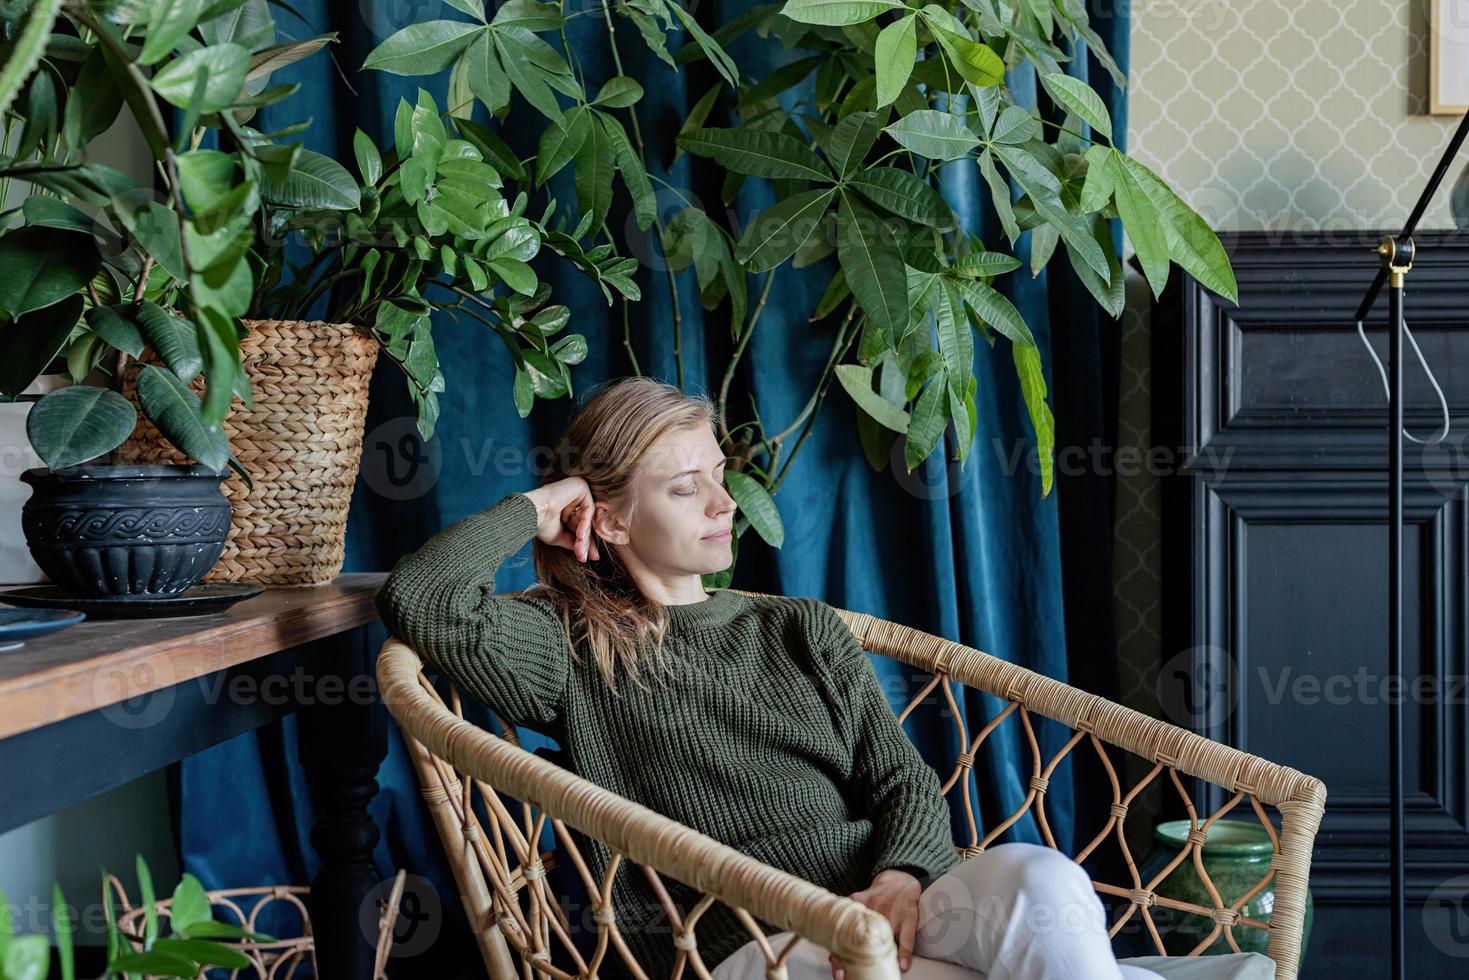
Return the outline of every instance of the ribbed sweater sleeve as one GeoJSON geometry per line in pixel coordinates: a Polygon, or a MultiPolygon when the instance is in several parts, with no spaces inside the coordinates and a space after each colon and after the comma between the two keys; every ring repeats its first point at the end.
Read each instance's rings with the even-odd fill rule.
{"type": "Polygon", "coordinates": [[[857,799],[865,801],[874,827],[872,876],[888,868],[903,868],[921,879],[941,875],[962,861],[954,847],[950,812],[937,774],[906,735],[883,692],[871,660],[852,632],[828,605],[823,607],[828,619],[823,642],[836,701],[843,709],[841,729],[852,754],[851,783],[857,799]]]}
{"type": "Polygon", "coordinates": [[[495,571],[534,537],[538,524],[536,505],[525,493],[510,493],[494,505],[443,528],[416,551],[399,558],[374,600],[386,628],[469,694],[517,724],[546,726],[559,717],[569,671],[569,650],[560,618],[550,600],[529,596],[495,594],[495,571]]]}

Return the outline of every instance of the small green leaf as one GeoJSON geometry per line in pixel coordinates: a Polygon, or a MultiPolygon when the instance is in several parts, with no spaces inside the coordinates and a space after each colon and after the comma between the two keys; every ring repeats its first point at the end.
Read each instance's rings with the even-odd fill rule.
{"type": "Polygon", "coordinates": [[[995,167],[991,151],[987,148],[978,159],[981,172],[991,192],[991,198],[1007,238],[1013,246],[1021,232],[1015,216],[1012,200],[1012,192],[1009,184],[995,167]]]}
{"type": "Polygon", "coordinates": [[[1021,262],[1013,256],[1002,253],[985,251],[970,254],[954,262],[948,271],[958,275],[975,278],[989,278],[1015,270],[1021,266],[1021,262]]]}
{"type": "Polygon", "coordinates": [[[839,263],[858,303],[869,318],[883,330],[891,344],[895,345],[908,326],[905,267],[901,252],[884,228],[884,221],[844,191],[838,209],[837,232],[837,248],[839,263]]]}
{"type": "Polygon", "coordinates": [[[882,108],[894,102],[901,93],[911,74],[916,58],[917,16],[905,16],[883,27],[876,39],[875,53],[877,107],[882,108]]]}
{"type": "Polygon", "coordinates": [[[780,548],[784,541],[784,529],[781,517],[773,499],[765,488],[756,479],[741,471],[727,470],[725,474],[725,485],[738,505],[740,514],[750,522],[750,526],[772,547],[780,548]]]}
{"type": "Polygon", "coordinates": [[[952,220],[952,210],[942,195],[925,180],[907,171],[892,167],[868,167],[846,178],[846,183],[878,206],[923,225],[948,228],[952,220]]]}
{"type": "Polygon", "coordinates": [[[832,177],[827,167],[811,149],[791,136],[774,131],[739,128],[702,128],[678,135],[676,143],[681,149],[694,155],[710,157],[727,169],[746,175],[773,178],[809,179],[830,182],[832,177]]]}
{"type": "Polygon", "coordinates": [[[377,183],[382,173],[382,160],[380,152],[370,137],[359,128],[355,132],[353,141],[354,153],[364,184],[371,186],[377,183]]]}
{"type": "Polygon", "coordinates": [[[169,313],[155,303],[146,301],[139,305],[135,319],[148,343],[159,355],[172,372],[186,381],[190,381],[199,374],[203,367],[203,358],[197,342],[197,329],[192,322],[169,313]]]}
{"type": "Polygon", "coordinates": [[[113,972],[128,974],[145,974],[150,977],[170,977],[191,978],[198,977],[200,967],[192,961],[172,954],[150,951],[126,953],[108,965],[113,972]]]}
{"type": "Polygon", "coordinates": [[[1054,475],[1054,419],[1046,399],[1047,387],[1037,347],[1012,344],[1012,353],[1022,392],[1036,436],[1042,483],[1042,497],[1048,495],[1052,488],[1054,475]]]}
{"type": "Polygon", "coordinates": [[[664,6],[674,14],[689,32],[694,42],[724,79],[737,91],[739,90],[740,69],[736,63],[715,38],[708,34],[689,12],[676,0],[664,0],[664,6]]]}
{"type": "Polygon", "coordinates": [[[8,980],[45,980],[49,966],[49,943],[43,934],[30,934],[16,937],[9,943],[0,966],[0,974],[8,980]]]}
{"type": "Polygon", "coordinates": [[[62,350],[82,313],[83,299],[78,292],[51,306],[31,311],[12,321],[0,322],[0,336],[3,340],[6,355],[0,362],[0,395],[12,401],[31,384],[62,350]]]}
{"type": "Polygon", "coordinates": [[[233,968],[249,968],[253,962],[242,953],[223,944],[199,939],[168,937],[157,940],[152,949],[156,952],[176,956],[198,963],[233,968]]]}
{"type": "Polygon", "coordinates": [[[1124,165],[1115,168],[1114,194],[1120,218],[1155,298],[1160,296],[1168,278],[1170,266],[1167,243],[1161,225],[1162,217],[1131,171],[1124,165]]]}
{"type": "Polygon", "coordinates": [[[1095,91],[1085,82],[1061,72],[1040,74],[1041,81],[1053,100],[1080,117],[1090,125],[1092,129],[1110,141],[1112,136],[1110,115],[1105,105],[1095,91]]]}
{"type": "Polygon", "coordinates": [[[611,108],[624,108],[632,106],[644,97],[644,89],[637,81],[627,76],[617,75],[609,79],[602,86],[593,102],[611,108]]]}
{"type": "Polygon", "coordinates": [[[947,421],[947,402],[945,398],[946,385],[943,378],[934,378],[923,390],[914,408],[906,435],[904,451],[904,460],[906,468],[910,473],[927,458],[942,439],[947,421]]]}
{"type": "Polygon", "coordinates": [[[735,261],[745,264],[750,272],[760,272],[774,268],[800,248],[819,225],[835,192],[835,187],[796,193],[767,209],[751,222],[736,247],[734,255],[735,261]]]}
{"type": "Polygon", "coordinates": [[[240,93],[249,65],[249,51],[240,45],[228,43],[196,49],[169,62],[153,77],[151,84],[154,91],[166,101],[180,108],[189,109],[198,79],[203,78],[204,82],[202,98],[196,108],[201,112],[214,112],[231,104],[240,93]]]}
{"type": "Polygon", "coordinates": [[[477,37],[486,30],[484,26],[460,21],[436,20],[410,24],[387,38],[369,53],[362,67],[407,76],[432,74],[447,68],[462,51],[477,37]]]}
{"type": "Polygon", "coordinates": [[[551,119],[542,132],[536,156],[536,186],[540,187],[575,158],[591,134],[594,110],[583,107],[576,107],[559,121],[551,119]]]}
{"type": "Polygon", "coordinates": [[[987,325],[1008,337],[1015,345],[1034,347],[1036,343],[1032,332],[1010,300],[990,286],[969,279],[956,279],[951,282],[964,300],[987,325]]]}
{"type": "Polygon", "coordinates": [[[73,385],[51,391],[32,407],[26,418],[26,431],[29,442],[52,470],[78,464],[103,455],[120,445],[130,436],[137,423],[137,414],[131,402],[122,395],[109,389],[80,385],[73,385]]]}
{"type": "Polygon", "coordinates": [[[265,201],[282,206],[306,209],[356,210],[361,202],[359,186],[349,172],[332,158],[309,150],[302,149],[285,180],[280,182],[264,178],[260,188],[260,196],[265,201]]]}
{"type": "Polygon", "coordinates": [[[847,115],[834,127],[828,142],[830,159],[834,170],[842,177],[848,177],[861,166],[878,135],[887,114],[870,111],[857,111],[847,115]]]}
{"type": "Polygon", "coordinates": [[[840,383],[861,409],[875,421],[887,428],[899,433],[906,433],[909,425],[909,413],[885,399],[872,388],[872,365],[841,364],[834,369],[840,383]]]}
{"type": "Polygon", "coordinates": [[[134,358],[141,357],[146,343],[137,325],[131,317],[132,311],[131,304],[94,307],[87,310],[85,316],[89,328],[113,348],[127,353],[134,358]]]}
{"type": "Polygon", "coordinates": [[[74,925],[59,884],[52,883],[52,924],[63,980],[75,980],[75,965],[73,939],[74,925]]]}
{"type": "Polygon", "coordinates": [[[144,367],[137,377],[137,391],[142,410],[170,443],[189,457],[216,471],[222,471],[227,463],[229,448],[226,436],[221,426],[211,427],[205,422],[201,402],[178,376],[169,371],[150,364],[144,367]]]}
{"type": "Polygon", "coordinates": [[[533,295],[538,281],[532,269],[527,264],[511,258],[494,258],[489,260],[488,264],[513,290],[525,295],[533,295]]]}
{"type": "Polygon", "coordinates": [[[1116,173],[1116,151],[1100,144],[1094,144],[1088,148],[1085,157],[1087,168],[1079,208],[1085,214],[1103,210],[1112,198],[1116,173]]]}
{"type": "Polygon", "coordinates": [[[218,206],[233,189],[237,166],[233,156],[216,150],[199,149],[178,155],[176,161],[179,177],[180,189],[189,208],[194,211],[208,211],[218,206]]]}
{"type": "Polygon", "coordinates": [[[138,59],[140,64],[152,65],[168,55],[197,23],[205,8],[206,0],[152,0],[145,41],[138,59]]]}
{"type": "Polygon", "coordinates": [[[53,304],[86,285],[101,268],[101,258],[91,235],[54,227],[22,227],[0,237],[0,311],[15,317],[53,304]]]}
{"type": "Polygon", "coordinates": [[[925,109],[912,112],[886,127],[885,131],[901,145],[928,159],[947,161],[965,156],[981,143],[974,132],[963,122],[962,117],[936,110],[925,109]]]}
{"type": "Polygon", "coordinates": [[[902,9],[903,5],[895,0],[788,0],[779,12],[790,19],[803,23],[825,26],[837,26],[862,23],[873,20],[887,10],[902,9]]]}
{"type": "Polygon", "coordinates": [[[999,86],[1004,80],[1004,61],[987,45],[930,23],[930,29],[948,54],[950,62],[965,81],[980,87],[999,86]]]}
{"type": "Polygon", "coordinates": [[[1215,234],[1198,214],[1194,211],[1144,165],[1128,156],[1119,155],[1119,159],[1152,202],[1160,216],[1170,258],[1206,287],[1238,304],[1238,287],[1228,256],[1215,234]]]}
{"type": "Polygon", "coordinates": [[[52,227],[91,235],[95,229],[94,219],[79,209],[55,197],[33,195],[26,198],[20,207],[27,227],[52,227]]]}
{"type": "Polygon", "coordinates": [[[186,871],[181,877],[173,892],[170,910],[170,924],[175,933],[183,933],[190,925],[214,917],[207,894],[196,877],[186,871]]]}

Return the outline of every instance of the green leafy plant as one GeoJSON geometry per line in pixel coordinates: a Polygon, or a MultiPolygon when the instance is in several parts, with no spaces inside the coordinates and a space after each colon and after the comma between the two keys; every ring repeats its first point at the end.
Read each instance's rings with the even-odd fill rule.
{"type": "Polygon", "coordinates": [[[110,453],[132,434],[138,415],[123,392],[125,371],[137,370],[136,388],[141,409],[180,452],[219,471],[228,463],[249,482],[220,425],[237,393],[247,405],[254,403],[239,357],[240,318],[254,297],[262,263],[252,248],[268,207],[313,193],[323,159],[292,140],[310,121],[260,135],[245,125],[256,110],[291,96],[299,85],[270,85],[271,72],[322,49],[335,35],[279,43],[267,0],[34,0],[0,6],[0,106],[6,106],[0,143],[0,196],[7,196],[11,180],[24,180],[32,193],[0,218],[0,339],[8,353],[0,372],[0,395],[13,401],[40,373],[63,373],[72,384],[41,397],[28,416],[27,432],[36,450],[52,469],[77,464],[110,453]],[[125,111],[139,127],[157,169],[161,195],[94,157],[92,143],[125,111]],[[83,380],[98,367],[111,378],[106,387],[87,386],[83,380]],[[188,387],[202,373],[206,381],[202,401],[188,387]],[[166,113],[182,112],[178,125],[169,127],[166,113]],[[157,355],[158,364],[141,363],[146,349],[157,355]],[[227,151],[202,145],[211,134],[227,151]]]}
{"type": "MultiPolygon", "coordinates": [[[[751,418],[719,433],[730,459],[728,485],[741,507],[735,538],[751,527],[774,547],[784,538],[773,500],[835,379],[856,405],[859,441],[871,466],[882,470],[901,437],[904,465],[910,471],[931,455],[952,425],[955,460],[966,461],[977,427],[974,334],[991,348],[1008,346],[1038,445],[1044,494],[1052,488],[1054,435],[1043,362],[1029,325],[993,283],[1026,265],[1037,275],[1062,247],[1076,276],[1112,317],[1122,313],[1124,272],[1113,243],[1111,219],[1119,218],[1152,290],[1160,292],[1174,263],[1231,301],[1238,294],[1227,256],[1208,225],[1150,170],[1115,147],[1107,106],[1088,84],[1066,71],[1074,51],[1089,51],[1121,87],[1126,81],[1087,20],[1083,0],[972,0],[918,5],[892,0],[788,0],[754,7],[710,31],[674,0],[602,0],[600,10],[616,74],[592,92],[566,41],[564,8],[537,0],[509,0],[490,14],[481,0],[450,0],[457,15],[409,25],[379,43],[363,66],[411,77],[449,72],[451,103],[480,104],[502,122],[513,113],[516,127],[537,126],[534,187],[571,166],[580,218],[575,231],[546,243],[591,254],[617,246],[606,220],[618,182],[627,193],[640,230],[653,227],[667,267],[679,386],[684,385],[677,275],[692,267],[704,309],[727,308],[735,349],[717,391],[727,413],[730,384],[782,267],[801,268],[835,255],[831,278],[810,319],[834,321],[834,335],[822,376],[795,419],[769,427],[751,405],[751,418]],[[775,201],[735,235],[682,188],[666,187],[681,205],[666,221],[659,212],[635,107],[644,89],[622,69],[628,27],[657,58],[676,70],[704,60],[721,79],[693,105],[676,140],[678,151],[712,159],[725,173],[720,202],[727,206],[748,177],[767,180],[775,201]],[[1005,241],[988,243],[963,230],[939,188],[939,172],[950,165],[977,167],[1001,222],[1005,241]],[[792,52],[790,60],[757,77],[728,53],[731,42],[751,32],[792,52]],[[1034,67],[1046,98],[1035,110],[1017,103],[1006,79],[1022,63],[1034,67]],[[719,106],[738,119],[736,126],[709,126],[719,106]],[[757,297],[747,295],[748,275],[759,276],[757,297]],[[669,31],[689,40],[670,52],[669,31]]],[[[639,297],[622,291],[625,347],[628,305],[639,297]]],[[[710,579],[725,585],[733,569],[710,579]]]]}
{"type": "Polygon", "coordinates": [[[330,321],[370,324],[385,353],[402,367],[418,412],[418,430],[425,440],[433,436],[444,379],[433,344],[430,313],[442,309],[494,331],[516,363],[514,401],[522,418],[530,413],[535,397],[553,398],[572,393],[570,369],[587,355],[586,338],[576,333],[552,340],[569,323],[570,311],[563,305],[546,305],[551,291],[528,264],[549,240],[582,273],[596,281],[611,302],[613,290],[625,297],[638,297],[631,275],[637,260],[613,255],[608,247],[584,253],[571,237],[523,214],[529,199],[523,190],[507,201],[508,186],[527,175],[507,145],[485,126],[441,112],[430,94],[419,89],[416,104],[401,99],[396,111],[393,144],[385,153],[360,129],[354,137],[358,179],[350,188],[358,206],[345,210],[324,209],[319,201],[302,201],[300,208],[275,208],[281,233],[266,256],[269,270],[255,309],[280,317],[302,317],[325,297],[330,321]],[[310,246],[310,258],[296,265],[285,259],[285,245],[294,231],[310,246]]]}
{"type": "MultiPolygon", "coordinates": [[[[144,917],[144,934],[131,938],[144,947],[137,951],[119,929],[107,872],[103,871],[104,912],[108,939],[106,977],[140,978],[144,976],[200,978],[207,967],[216,966],[233,970],[251,967],[252,962],[243,952],[221,939],[269,942],[273,937],[214,919],[207,893],[193,875],[185,873],[175,887],[168,911],[168,935],[160,935],[160,922],[151,875],[144,859],[138,854],[135,865],[144,917]]],[[[0,891],[0,980],[45,980],[49,974],[51,941],[42,933],[14,935],[7,901],[0,891]]],[[[52,884],[52,928],[62,980],[75,980],[74,928],[60,885],[52,884]]]]}

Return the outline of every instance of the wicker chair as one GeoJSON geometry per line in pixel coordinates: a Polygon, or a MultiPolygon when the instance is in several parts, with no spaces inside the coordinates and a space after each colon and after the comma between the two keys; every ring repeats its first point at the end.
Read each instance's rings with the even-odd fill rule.
{"type": "MultiPolygon", "coordinates": [[[[592,783],[519,746],[514,727],[503,723],[504,738],[464,720],[456,688],[446,705],[411,648],[391,637],[382,649],[376,671],[384,702],[399,723],[453,870],[485,964],[493,980],[606,976],[609,962],[640,978],[648,976],[621,939],[610,899],[612,881],[624,861],[633,861],[662,900],[679,954],[674,974],[711,978],[698,953],[696,921],[715,900],[726,904],[761,945],[770,978],[784,978],[787,955],[802,936],[840,955],[852,980],[899,980],[895,943],[887,918],[860,903],[781,871],[592,783]],[[595,908],[597,939],[589,958],[578,950],[545,874],[563,860],[571,861],[595,908]],[[613,855],[602,882],[594,880],[566,825],[606,845],[613,855]],[[673,907],[659,875],[666,875],[703,893],[684,918],[673,907]],[[797,934],[783,949],[771,949],[754,918],[797,934]],[[548,818],[562,847],[542,850],[539,844],[548,818]],[[487,835],[472,804],[476,789],[491,824],[487,835]],[[518,821],[506,807],[500,793],[521,802],[518,821]],[[557,957],[575,964],[569,969],[556,965],[551,946],[558,941],[557,957]]],[[[1031,809],[1047,844],[1057,847],[1043,809],[1048,780],[1063,757],[1085,738],[1112,783],[1111,815],[1101,832],[1073,857],[1080,862],[1110,839],[1119,847],[1131,879],[1121,884],[1093,882],[1100,894],[1126,900],[1110,930],[1113,936],[1136,914],[1160,955],[1165,953],[1150,907],[1211,918],[1214,925],[1189,955],[1199,954],[1223,935],[1234,954],[1216,958],[1261,960],[1258,953],[1242,953],[1232,930],[1237,926],[1265,929],[1276,980],[1298,976],[1310,860],[1327,793],[1321,780],[1216,742],[961,644],[864,614],[837,609],[864,649],[899,660],[934,675],[906,705],[900,720],[938,689],[966,748],[942,786],[946,798],[958,785],[969,832],[960,855],[976,855],[1031,809]],[[1261,880],[1227,906],[1206,874],[1200,854],[1209,826],[1246,800],[1274,843],[1274,858],[1261,880]],[[1022,805],[980,837],[967,773],[983,740],[1006,722],[1021,726],[1029,748],[1030,786],[1022,805]],[[1181,796],[1192,825],[1188,844],[1152,880],[1142,881],[1123,832],[1129,805],[1156,778],[1181,796]],[[1004,698],[1005,707],[974,736],[967,733],[950,681],[1004,698]],[[1190,859],[1213,900],[1212,908],[1155,895],[1157,884],[1190,859]],[[1221,786],[1232,795],[1215,813],[1200,821],[1180,774],[1221,786]],[[1107,745],[1147,759],[1151,770],[1124,794],[1107,745]],[[1073,733],[1054,756],[1042,760],[1032,717],[1051,718],[1073,733]],[[1245,916],[1239,910],[1273,878],[1276,898],[1268,922],[1245,916]],[[1262,807],[1273,806],[1281,817],[1278,831],[1262,807]]]]}

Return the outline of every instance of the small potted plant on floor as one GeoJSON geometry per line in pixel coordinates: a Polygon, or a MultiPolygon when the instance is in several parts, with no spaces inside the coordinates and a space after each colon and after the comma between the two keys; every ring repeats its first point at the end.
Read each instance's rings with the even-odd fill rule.
{"type": "Polygon", "coordinates": [[[31,193],[0,220],[0,396],[17,401],[41,374],[61,374],[69,383],[37,397],[26,419],[27,437],[46,465],[21,474],[34,490],[23,511],[23,526],[33,557],[55,583],[82,595],[176,596],[198,581],[219,558],[230,527],[230,507],[219,486],[227,466],[251,482],[220,424],[237,394],[249,405],[253,396],[240,360],[241,316],[252,300],[258,276],[249,256],[263,196],[304,184],[299,143],[281,143],[300,126],[241,143],[232,137],[248,113],[290,95],[297,86],[269,86],[271,71],[322,48],[330,35],[278,45],[265,0],[203,4],[113,4],[35,0],[6,8],[1,34],[0,111],[6,120],[0,170],[0,197],[19,179],[31,193]],[[159,192],[93,157],[92,144],[125,110],[139,128],[162,180],[159,192]],[[180,454],[177,462],[143,466],[118,451],[139,425],[139,413],[180,454]],[[233,152],[199,148],[206,129],[235,145],[233,152]],[[183,112],[173,137],[164,113],[183,112]]]}

